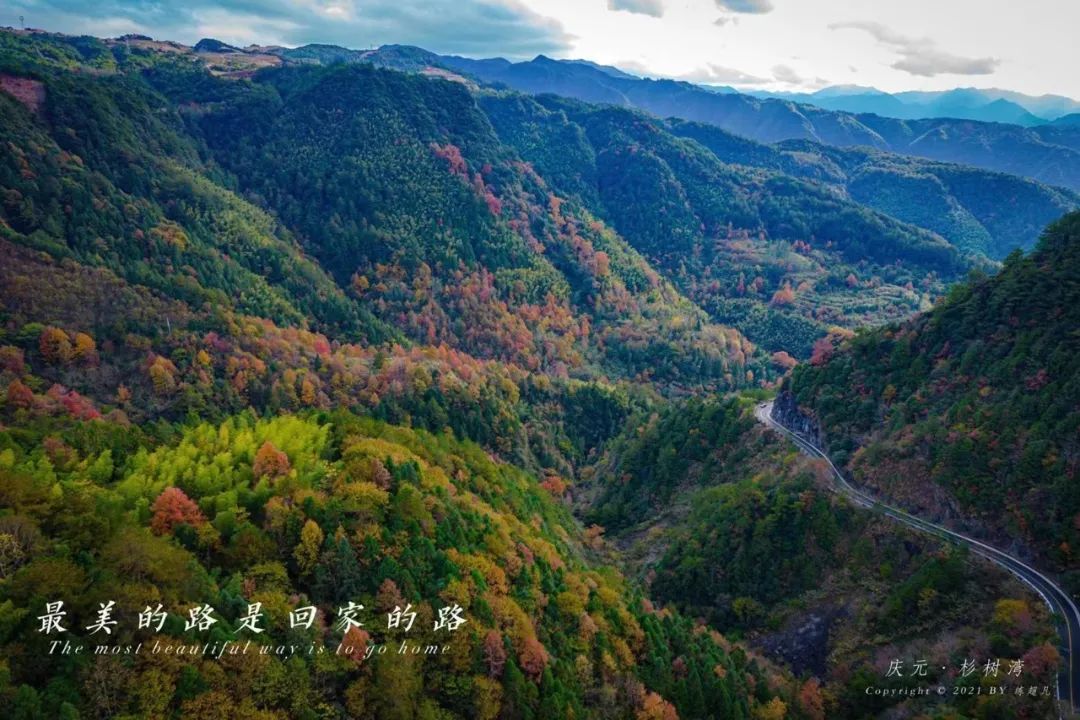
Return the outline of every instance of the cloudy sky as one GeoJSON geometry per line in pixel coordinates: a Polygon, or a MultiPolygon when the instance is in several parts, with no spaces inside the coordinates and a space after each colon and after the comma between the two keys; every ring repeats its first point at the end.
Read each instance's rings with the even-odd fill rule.
{"type": "Polygon", "coordinates": [[[94,0],[5,0],[0,6],[0,24],[18,26],[20,14],[28,27],[105,36],[134,32],[191,43],[206,35],[230,42],[295,45],[318,41],[362,48],[387,43],[417,44],[437,52],[483,57],[529,58],[539,53],[613,64],[640,74],[738,86],[807,91],[834,84],[871,85],[888,91],[945,89],[958,86],[999,87],[1033,94],[1054,93],[1080,98],[1075,29],[1080,23],[1080,0],[708,0],[94,0]]]}

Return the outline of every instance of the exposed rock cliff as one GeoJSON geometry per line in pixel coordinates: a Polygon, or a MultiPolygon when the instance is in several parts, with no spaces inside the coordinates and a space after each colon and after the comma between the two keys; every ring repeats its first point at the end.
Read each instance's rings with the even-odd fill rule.
{"type": "Polygon", "coordinates": [[[783,391],[777,395],[774,402],[771,415],[774,420],[790,430],[805,436],[821,447],[825,447],[817,420],[809,413],[799,407],[793,394],[788,391],[783,391]]]}

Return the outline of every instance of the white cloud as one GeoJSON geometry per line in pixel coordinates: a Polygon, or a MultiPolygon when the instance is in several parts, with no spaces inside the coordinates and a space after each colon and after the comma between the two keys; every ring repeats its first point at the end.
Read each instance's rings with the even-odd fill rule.
{"type": "Polygon", "coordinates": [[[429,0],[166,0],[101,0],[91,3],[80,0],[10,0],[0,16],[13,12],[25,16],[27,25],[76,34],[87,32],[88,27],[101,27],[106,20],[117,27],[122,20],[152,36],[192,43],[211,32],[219,34],[219,40],[242,45],[250,43],[298,45],[315,42],[337,44],[354,48],[390,43],[415,44],[436,52],[486,56],[498,54],[521,58],[541,53],[559,55],[569,49],[572,38],[558,21],[529,8],[522,0],[456,0],[436,5],[429,0]]]}
{"type": "Polygon", "coordinates": [[[1016,89],[1031,94],[1054,93],[1080,97],[1080,74],[1075,73],[1075,29],[1080,22],[1080,3],[1057,0],[948,0],[948,12],[941,12],[941,0],[769,0],[372,0],[29,0],[0,0],[0,25],[17,25],[21,14],[30,26],[75,34],[113,35],[132,31],[188,43],[199,40],[202,28],[233,44],[298,44],[322,42],[360,48],[391,43],[414,44],[437,52],[482,57],[530,58],[540,53],[556,57],[579,57],[610,65],[629,58],[638,61],[651,77],[690,75],[711,83],[760,77],[764,86],[781,85],[772,69],[778,64],[789,64],[805,80],[800,88],[811,88],[819,76],[890,91],[951,89],[958,84],[1016,89]],[[609,2],[620,7],[637,7],[655,13],[662,2],[662,16],[609,10],[609,2]],[[861,10],[873,24],[851,22],[861,10]]]}
{"type": "Polygon", "coordinates": [[[768,78],[753,75],[740,70],[710,63],[688,72],[675,76],[675,79],[684,80],[690,82],[706,84],[755,85],[769,82],[768,78]]]}
{"type": "Polygon", "coordinates": [[[890,67],[916,76],[931,77],[941,74],[981,75],[992,74],[1000,64],[1000,60],[992,57],[964,57],[952,54],[939,49],[934,41],[928,38],[915,38],[897,32],[880,23],[867,21],[835,22],[829,25],[831,30],[850,29],[860,30],[869,34],[879,42],[893,49],[901,57],[890,67]]]}
{"type": "Polygon", "coordinates": [[[717,6],[721,8],[735,13],[762,14],[770,12],[774,9],[771,0],[715,0],[717,6]]]}
{"type": "Polygon", "coordinates": [[[608,0],[607,6],[609,10],[616,11],[622,11],[659,18],[663,16],[664,8],[662,0],[608,0]]]}
{"type": "Polygon", "coordinates": [[[796,85],[804,84],[804,79],[791,67],[783,64],[779,64],[772,67],[772,72],[775,79],[779,82],[796,85]]]}
{"type": "Polygon", "coordinates": [[[643,77],[661,78],[679,80],[692,83],[713,85],[717,84],[736,85],[757,85],[770,82],[769,78],[761,77],[736,69],[713,64],[707,64],[687,72],[672,74],[657,73],[642,62],[631,60],[624,60],[616,63],[617,67],[626,72],[643,77]]]}

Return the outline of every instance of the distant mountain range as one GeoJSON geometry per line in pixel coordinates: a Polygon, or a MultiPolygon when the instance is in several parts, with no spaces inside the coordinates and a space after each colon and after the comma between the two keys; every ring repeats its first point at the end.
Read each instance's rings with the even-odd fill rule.
{"type": "MultiPolygon", "coordinates": [[[[768,143],[797,139],[844,147],[862,146],[940,161],[958,163],[1024,176],[1075,190],[1080,189],[1080,121],[1070,114],[1059,122],[1034,126],[953,118],[899,119],[869,112],[853,113],[784,98],[760,97],[734,92],[727,88],[709,88],[682,81],[637,78],[619,70],[580,61],[556,60],[541,55],[528,62],[514,63],[500,58],[479,60],[434,54],[419,48],[391,45],[356,54],[355,58],[398,69],[444,68],[486,83],[502,85],[531,94],[554,94],[594,103],[636,107],[663,118],[672,117],[711,124],[738,135],[768,143]]],[[[283,58],[312,57],[312,46],[279,52],[283,58]]],[[[334,51],[324,47],[319,62],[340,60],[334,51]]],[[[1005,103],[1016,102],[1008,97],[998,99],[1005,103]]]]}
{"type": "Polygon", "coordinates": [[[675,118],[710,124],[763,143],[802,139],[839,147],[868,146],[878,150],[990,169],[1080,191],[1080,103],[1067,97],[1050,95],[1034,97],[1011,91],[967,88],[941,92],[907,92],[892,94],[861,86],[834,86],[811,93],[740,92],[730,87],[708,87],[675,80],[642,78],[615,68],[583,60],[557,60],[541,55],[528,62],[512,62],[503,58],[478,59],[441,55],[414,46],[386,45],[371,50],[356,50],[318,43],[291,49],[277,46],[239,48],[206,38],[192,48],[197,53],[218,58],[223,71],[230,71],[238,54],[285,64],[369,62],[398,70],[417,71],[440,69],[483,84],[501,85],[533,95],[553,94],[593,103],[636,107],[662,118],[675,118]]]}
{"type": "MultiPolygon", "coordinates": [[[[809,93],[772,91],[760,89],[738,90],[730,86],[698,86],[709,92],[786,100],[823,109],[857,114],[870,113],[897,119],[953,118],[1013,124],[1029,127],[1053,123],[1061,118],[1074,115],[1060,124],[1080,123],[1080,101],[1064,96],[1049,94],[1034,96],[1002,89],[958,88],[945,91],[909,91],[889,93],[873,87],[854,85],[834,85],[809,93]]],[[[355,50],[327,44],[311,44],[296,48],[265,46],[236,47],[208,37],[192,47],[196,53],[267,53],[291,61],[326,63],[392,59],[394,65],[406,64],[414,66],[433,61],[456,68],[485,80],[506,73],[505,83],[515,79],[521,83],[523,66],[531,66],[532,70],[549,63],[560,63],[573,79],[588,81],[590,71],[621,80],[648,80],[617,68],[581,59],[555,60],[540,55],[529,63],[514,63],[503,58],[473,59],[454,56],[439,56],[416,47],[388,45],[375,50],[355,50]]],[[[620,93],[613,92],[611,98],[618,102],[620,93]]],[[[542,79],[533,73],[533,82],[542,79]]]]}
{"type": "Polygon", "coordinates": [[[1031,96],[1016,92],[996,89],[959,88],[953,90],[932,92],[918,91],[888,93],[871,87],[853,86],[831,86],[811,93],[791,93],[760,91],[748,91],[753,96],[784,99],[813,105],[824,109],[856,113],[871,113],[895,119],[951,118],[1015,124],[1027,127],[1042,125],[1080,111],[1080,102],[1063,96],[1055,95],[1031,96]]]}

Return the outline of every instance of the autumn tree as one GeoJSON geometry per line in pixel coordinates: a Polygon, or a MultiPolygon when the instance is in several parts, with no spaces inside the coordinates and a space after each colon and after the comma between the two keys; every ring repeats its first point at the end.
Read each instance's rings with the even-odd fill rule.
{"type": "Polygon", "coordinates": [[[642,700],[642,704],[635,714],[636,720],[678,720],[678,715],[676,710],[673,705],[665,700],[658,694],[654,692],[648,692],[642,700]]]}
{"type": "Polygon", "coordinates": [[[67,333],[59,328],[49,326],[42,331],[39,340],[39,349],[46,362],[53,364],[66,364],[74,358],[74,349],[67,333]]]}
{"type": "Polygon", "coordinates": [[[557,498],[561,498],[566,492],[569,486],[566,481],[557,475],[552,474],[547,476],[539,485],[557,498]]]}
{"type": "Polygon", "coordinates": [[[32,407],[34,400],[34,395],[32,390],[18,379],[11,381],[8,386],[6,396],[7,403],[10,407],[24,409],[32,407]]]}
{"type": "Polygon", "coordinates": [[[290,470],[290,464],[287,454],[279,450],[268,440],[257,451],[253,461],[252,471],[255,479],[259,480],[265,477],[273,480],[287,475],[290,470]]]}
{"type": "Polygon", "coordinates": [[[370,639],[370,635],[367,631],[360,627],[354,626],[350,626],[342,638],[343,652],[342,654],[351,660],[357,665],[363,664],[370,639]]]}
{"type": "Polygon", "coordinates": [[[779,698],[774,698],[767,703],[760,705],[755,708],[753,713],[755,720],[784,720],[787,712],[787,705],[779,698]]]}
{"type": "Polygon", "coordinates": [[[75,334],[73,353],[74,359],[90,364],[95,363],[97,359],[96,344],[93,338],[89,335],[83,332],[79,332],[75,334]]]}
{"type": "Polygon", "coordinates": [[[833,355],[837,349],[837,338],[831,334],[814,341],[811,357],[809,361],[812,366],[823,366],[833,355]]]}
{"type": "Polygon", "coordinates": [[[484,659],[488,666],[488,675],[492,678],[497,678],[501,676],[507,660],[507,655],[502,637],[497,630],[492,629],[487,634],[484,641],[483,646],[484,659]]]}
{"type": "Polygon", "coordinates": [[[547,650],[539,640],[531,636],[524,641],[519,656],[519,662],[522,669],[530,678],[536,679],[540,677],[547,665],[549,658],[547,650]]]}
{"type": "Polygon", "coordinates": [[[152,382],[156,392],[160,395],[166,395],[171,393],[176,390],[177,384],[176,380],[177,368],[169,359],[159,355],[156,355],[152,357],[147,366],[147,372],[152,382]]]}
{"type": "Polygon", "coordinates": [[[392,475],[382,462],[373,457],[370,462],[371,481],[381,489],[386,490],[390,489],[392,482],[392,475]]]}
{"type": "Polygon", "coordinates": [[[1032,648],[1025,653],[1022,658],[1024,671],[1036,677],[1048,677],[1048,673],[1058,667],[1061,661],[1061,655],[1054,646],[1048,643],[1043,643],[1032,648]]]}
{"type": "Polygon", "coordinates": [[[24,353],[20,348],[8,345],[9,346],[0,346],[0,372],[9,372],[15,375],[21,375],[26,371],[26,367],[24,353]]]}
{"type": "Polygon", "coordinates": [[[993,622],[1008,635],[1015,637],[1031,631],[1034,626],[1034,622],[1029,604],[1023,599],[1009,599],[1000,599],[994,606],[993,622]]]}
{"type": "Polygon", "coordinates": [[[311,572],[318,562],[319,554],[324,538],[324,534],[318,524],[309,519],[302,528],[300,541],[295,548],[293,555],[301,572],[305,574],[311,572]]]}
{"type": "Polygon", "coordinates": [[[490,678],[482,676],[478,676],[473,679],[473,701],[475,713],[475,720],[495,720],[500,714],[503,689],[499,682],[490,678]]]}
{"type": "Polygon", "coordinates": [[[775,306],[788,306],[793,304],[795,299],[795,293],[790,284],[785,283],[783,286],[774,293],[771,300],[771,304],[775,306]]]}
{"type": "Polygon", "coordinates": [[[181,489],[174,487],[167,487],[158,497],[153,504],[151,525],[152,529],[157,535],[171,533],[177,525],[184,524],[196,527],[205,523],[205,518],[197,504],[188,497],[181,489]]]}
{"type": "Polygon", "coordinates": [[[824,700],[821,693],[819,681],[815,678],[809,678],[801,687],[797,696],[797,703],[800,710],[805,717],[809,720],[824,720],[825,716],[824,700]]]}
{"type": "Polygon", "coordinates": [[[795,367],[799,362],[787,352],[782,350],[773,353],[771,359],[774,365],[785,371],[795,367]]]}
{"type": "Polygon", "coordinates": [[[391,612],[396,607],[402,606],[406,603],[396,583],[391,579],[387,577],[381,584],[376,595],[376,607],[383,612],[391,612]]]}
{"type": "Polygon", "coordinates": [[[9,533],[0,533],[0,579],[7,579],[16,569],[24,564],[27,558],[25,551],[15,536],[9,533]]]}

